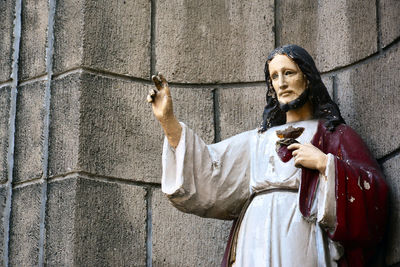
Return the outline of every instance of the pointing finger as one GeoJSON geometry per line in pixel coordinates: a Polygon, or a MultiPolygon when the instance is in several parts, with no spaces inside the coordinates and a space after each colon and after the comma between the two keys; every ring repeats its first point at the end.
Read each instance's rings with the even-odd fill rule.
{"type": "Polygon", "coordinates": [[[157,89],[160,90],[162,89],[162,86],[160,81],[158,77],[159,76],[154,75],[153,74],[152,79],[157,89]]]}
{"type": "Polygon", "coordinates": [[[160,79],[162,84],[162,88],[165,90],[165,94],[170,97],[171,96],[167,80],[165,78],[160,72],[158,75],[160,79]]]}

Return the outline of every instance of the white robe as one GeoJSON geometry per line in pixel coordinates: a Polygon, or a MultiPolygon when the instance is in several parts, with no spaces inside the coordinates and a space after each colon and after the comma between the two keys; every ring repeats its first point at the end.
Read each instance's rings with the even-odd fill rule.
{"type": "Polygon", "coordinates": [[[290,124],[294,127],[304,127],[305,131],[297,140],[302,144],[311,142],[317,128],[318,120],[290,123],[272,128],[263,133],[252,130],[232,137],[216,144],[208,145],[182,123],[182,133],[180,141],[176,149],[171,148],[165,138],[163,153],[162,191],[166,193],[173,205],[182,211],[205,217],[224,219],[231,219],[238,216],[242,206],[252,193],[270,189],[278,189],[264,194],[257,195],[250,204],[241,223],[237,242],[235,266],[336,266],[335,260],[340,259],[340,246],[328,239],[323,228],[327,229],[335,227],[335,169],[333,155],[328,154],[328,162],[325,175],[320,175],[318,190],[312,213],[312,219],[307,221],[303,218],[298,207],[298,192],[279,190],[285,188],[298,190],[301,178],[301,169],[295,167],[293,158],[285,163],[281,161],[275,150],[275,145],[278,138],[275,131],[286,129],[290,124]]]}

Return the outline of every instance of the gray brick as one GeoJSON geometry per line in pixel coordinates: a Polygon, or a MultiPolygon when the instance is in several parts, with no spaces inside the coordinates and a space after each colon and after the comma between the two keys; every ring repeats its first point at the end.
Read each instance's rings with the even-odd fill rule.
{"type": "MultiPolygon", "coordinates": [[[[81,167],[91,173],[152,182],[159,182],[161,171],[162,130],[152,113],[150,104],[145,100],[148,90],[154,86],[89,75],[85,75],[82,93],[82,111],[80,158],[81,167]]],[[[210,90],[196,90],[172,88],[172,93],[175,100],[175,108],[177,117],[185,121],[203,136],[210,143],[213,137],[212,94],[210,90]],[[189,121],[189,116],[193,116],[189,121]]]]}
{"type": "Polygon", "coordinates": [[[22,3],[21,39],[19,61],[19,79],[23,80],[29,78],[41,75],[46,72],[46,49],[47,35],[48,13],[48,0],[23,0],[22,3]]]}
{"type": "Polygon", "coordinates": [[[381,57],[342,72],[337,76],[338,86],[338,102],[343,116],[347,123],[355,129],[362,137],[366,142],[376,157],[380,158],[400,146],[400,137],[397,132],[400,127],[400,94],[397,93],[400,86],[400,79],[398,74],[400,73],[400,46],[397,45],[381,57]]]}
{"type": "Polygon", "coordinates": [[[379,0],[380,14],[380,20],[381,40],[382,46],[385,47],[399,37],[400,37],[400,2],[396,0],[379,0]]]}
{"type": "Polygon", "coordinates": [[[261,86],[256,86],[237,88],[227,88],[218,90],[219,98],[220,130],[221,139],[223,139],[248,130],[255,129],[261,125],[263,111],[266,104],[266,85],[259,85],[261,86]]]}
{"type": "Polygon", "coordinates": [[[17,183],[36,178],[42,177],[43,173],[42,169],[43,161],[43,132],[45,111],[44,104],[45,81],[29,83],[18,88],[16,120],[14,168],[14,175],[13,182],[17,183]]]}
{"type": "Polygon", "coordinates": [[[1,20],[0,27],[0,37],[1,35],[0,42],[0,81],[4,81],[9,80],[11,75],[12,69],[12,54],[13,50],[12,46],[13,38],[13,24],[15,8],[15,0],[8,1],[0,1],[0,16],[1,20]]]}
{"type": "Polygon", "coordinates": [[[219,266],[222,260],[231,225],[231,221],[226,221],[211,219],[207,219],[196,216],[183,213],[174,208],[160,190],[153,191],[152,206],[152,262],[153,266],[219,266]]]}
{"type": "Polygon", "coordinates": [[[55,52],[54,65],[56,73],[67,70],[74,67],[81,66],[104,70],[120,74],[144,78],[148,78],[150,70],[150,1],[146,0],[134,1],[104,1],[93,1],[76,0],[57,4],[55,31],[55,52]]]}
{"type": "Polygon", "coordinates": [[[7,86],[0,88],[0,146],[0,182],[3,183],[7,180],[7,156],[8,150],[9,124],[10,106],[11,88],[7,86]]]}
{"type": "Polygon", "coordinates": [[[156,23],[156,68],[167,75],[171,81],[200,83],[207,82],[224,82],[257,81],[264,79],[263,71],[266,57],[274,46],[274,37],[273,28],[274,24],[273,1],[215,1],[211,0],[203,1],[188,0],[184,1],[173,0],[173,1],[162,0],[157,2],[156,23]]]}
{"type": "Polygon", "coordinates": [[[50,118],[49,156],[49,176],[70,172],[77,169],[78,160],[79,140],[80,106],[81,83],[80,74],[74,74],[53,81],[51,85],[50,118]]]}
{"type": "Polygon", "coordinates": [[[56,8],[54,26],[54,47],[53,68],[53,72],[58,73],[82,65],[83,51],[83,40],[82,38],[84,30],[84,4],[85,0],[70,0],[68,1],[57,1],[56,8]]]}
{"type": "Polygon", "coordinates": [[[79,177],[71,177],[64,180],[49,182],[49,192],[46,232],[47,237],[46,248],[47,263],[52,266],[145,266],[146,256],[146,214],[145,189],[131,185],[105,182],[79,177]]]}
{"type": "Polygon", "coordinates": [[[144,78],[148,78],[150,71],[150,10],[150,1],[144,0],[129,1],[123,0],[113,1],[101,0],[99,1],[86,1],[85,16],[84,49],[84,65],[121,74],[144,78]]]}
{"type": "Polygon", "coordinates": [[[12,207],[10,227],[10,253],[9,258],[10,262],[10,266],[38,266],[39,250],[39,233],[40,231],[39,226],[40,206],[41,184],[37,183],[18,188],[13,190],[12,199],[12,207]]]}
{"type": "Polygon", "coordinates": [[[391,192],[390,199],[390,217],[387,237],[388,237],[386,248],[386,263],[389,265],[400,262],[400,227],[399,229],[400,221],[400,180],[398,174],[400,171],[400,155],[398,155],[390,159],[383,164],[384,171],[386,176],[386,180],[389,186],[391,192]]]}
{"type": "Polygon", "coordinates": [[[289,0],[287,1],[278,1],[277,9],[276,13],[277,17],[277,38],[279,45],[290,43],[298,44],[303,47],[313,56],[320,71],[326,71],[355,62],[372,54],[377,51],[376,8],[375,1],[363,1],[353,0],[349,1],[343,0],[336,1],[330,0],[317,1],[309,0],[303,1],[289,0]]]}
{"type": "MultiPolygon", "coordinates": [[[[54,94],[60,94],[52,96],[52,127],[50,151],[50,162],[51,176],[77,169],[101,175],[152,182],[159,182],[161,171],[161,154],[163,138],[161,127],[152,114],[151,105],[146,102],[147,91],[154,86],[123,80],[102,77],[84,73],[71,75],[57,81],[54,90],[54,94]],[[73,108],[67,103],[71,97],[76,99],[78,107],[73,108]],[[72,85],[64,86],[71,80],[77,81],[72,85]],[[80,151],[76,150],[78,145],[80,151]]],[[[212,142],[214,137],[213,124],[213,104],[212,93],[210,89],[172,88],[172,93],[175,100],[175,108],[177,117],[186,122],[208,142],[212,142]]]]}
{"type": "Polygon", "coordinates": [[[1,224],[0,231],[0,256],[2,260],[4,256],[4,223],[5,209],[7,197],[7,193],[8,191],[6,186],[2,185],[3,186],[0,186],[0,226],[1,224]]]}

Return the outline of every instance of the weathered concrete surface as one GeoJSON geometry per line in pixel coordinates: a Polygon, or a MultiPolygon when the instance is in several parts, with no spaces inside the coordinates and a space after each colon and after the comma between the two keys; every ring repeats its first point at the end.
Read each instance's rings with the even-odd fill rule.
{"type": "Polygon", "coordinates": [[[303,1],[291,0],[285,1],[279,0],[276,13],[277,19],[277,37],[278,45],[290,43],[298,44],[306,49],[313,57],[320,71],[326,71],[355,62],[377,51],[377,41],[376,10],[375,1],[341,0],[327,0],[319,1],[309,0],[303,1]]]}
{"type": "Polygon", "coordinates": [[[35,178],[40,178],[43,174],[43,132],[45,111],[44,100],[46,81],[41,81],[39,82],[29,83],[18,88],[16,120],[15,142],[14,159],[14,174],[13,183],[18,183],[35,178]]]}
{"type": "Polygon", "coordinates": [[[386,263],[389,265],[400,262],[400,227],[399,229],[400,221],[400,181],[399,177],[400,167],[400,155],[398,155],[390,159],[383,164],[384,171],[386,176],[386,180],[389,186],[391,192],[390,199],[390,217],[387,237],[388,237],[386,248],[386,263]]]}
{"type": "Polygon", "coordinates": [[[75,248],[75,242],[81,235],[75,231],[75,225],[76,221],[80,221],[76,217],[76,196],[78,184],[78,179],[74,178],[70,178],[59,181],[53,181],[48,184],[48,197],[46,213],[46,243],[45,252],[46,262],[48,266],[76,266],[76,263],[74,259],[77,252],[75,248]]]}
{"type": "Polygon", "coordinates": [[[7,195],[7,188],[5,185],[1,185],[0,188],[0,231],[0,258],[3,259],[4,255],[4,222],[5,210],[7,195]]]}
{"type": "Polygon", "coordinates": [[[54,27],[54,45],[53,68],[53,73],[58,73],[82,65],[83,51],[83,40],[82,38],[84,30],[84,17],[83,13],[85,0],[72,0],[68,1],[57,1],[55,14],[54,27]]]}
{"type": "Polygon", "coordinates": [[[49,148],[49,176],[70,172],[77,169],[78,160],[79,140],[80,106],[81,83],[80,74],[74,74],[61,79],[54,80],[51,85],[50,117],[49,148]]]}
{"type": "Polygon", "coordinates": [[[0,87],[0,145],[0,182],[3,183],[7,180],[7,157],[8,149],[9,125],[10,105],[11,89],[8,85],[4,87],[0,87]]]}
{"type": "MultiPolygon", "coordinates": [[[[161,156],[163,137],[161,127],[152,114],[151,105],[147,103],[146,98],[148,91],[153,85],[97,76],[90,74],[84,73],[70,75],[55,82],[51,104],[51,114],[50,167],[51,175],[56,175],[78,169],[101,175],[151,182],[158,182],[161,174],[161,156]]],[[[186,122],[208,142],[212,142],[214,137],[213,120],[213,101],[211,89],[200,89],[178,88],[171,87],[176,114],[179,119],[186,122]]]]}
{"type": "Polygon", "coordinates": [[[223,82],[258,81],[264,79],[263,70],[266,57],[274,46],[274,35],[273,31],[274,21],[273,6],[274,0],[263,1],[259,0],[250,2],[238,1],[197,1],[193,0],[181,1],[177,0],[171,1],[159,0],[156,6],[156,69],[166,74],[172,82],[192,82],[196,83],[223,82]]]}
{"type": "Polygon", "coordinates": [[[62,180],[49,183],[49,192],[46,232],[47,237],[46,246],[46,257],[48,265],[53,266],[146,266],[146,213],[145,190],[136,186],[118,183],[112,183],[78,177],[72,177],[62,180]]]}
{"type": "Polygon", "coordinates": [[[380,158],[400,146],[400,136],[398,132],[400,125],[400,94],[397,92],[400,87],[400,45],[396,45],[381,57],[342,72],[338,74],[337,78],[338,86],[338,103],[343,116],[347,123],[357,131],[368,145],[375,157],[380,158]]]}
{"type": "Polygon", "coordinates": [[[40,197],[41,193],[41,184],[37,183],[35,184],[31,184],[17,189],[13,189],[12,200],[12,208],[10,226],[10,235],[9,256],[10,266],[38,266],[39,252],[39,236],[40,228],[39,230],[40,207],[41,201],[40,197]]]}
{"type": "Polygon", "coordinates": [[[255,129],[261,125],[263,111],[266,104],[266,85],[259,86],[255,86],[238,88],[228,88],[218,89],[217,93],[218,95],[219,108],[218,110],[220,118],[220,134],[221,140],[242,132],[255,129]]]}
{"type": "Polygon", "coordinates": [[[21,36],[19,62],[19,79],[22,80],[44,74],[46,71],[46,57],[47,35],[48,13],[48,0],[23,0],[22,3],[21,36]]]}
{"type": "Polygon", "coordinates": [[[176,209],[168,202],[167,197],[159,190],[153,191],[152,200],[152,262],[153,266],[219,266],[223,256],[230,229],[232,222],[212,219],[205,219],[194,215],[182,213],[176,209]]]}
{"type": "Polygon", "coordinates": [[[8,1],[0,1],[0,16],[1,20],[0,27],[0,37],[1,35],[0,42],[0,82],[3,81],[9,80],[11,75],[12,69],[12,55],[13,49],[12,51],[13,33],[13,24],[15,8],[15,0],[8,1]]]}
{"type": "Polygon", "coordinates": [[[144,78],[148,78],[150,70],[150,0],[130,1],[119,0],[115,1],[96,1],[74,0],[67,3],[57,3],[55,30],[55,53],[54,64],[55,74],[75,67],[82,66],[109,71],[120,74],[144,78]]]}
{"type": "Polygon", "coordinates": [[[380,14],[380,20],[381,40],[382,46],[385,47],[396,39],[400,37],[400,1],[394,0],[379,0],[380,14]]]}

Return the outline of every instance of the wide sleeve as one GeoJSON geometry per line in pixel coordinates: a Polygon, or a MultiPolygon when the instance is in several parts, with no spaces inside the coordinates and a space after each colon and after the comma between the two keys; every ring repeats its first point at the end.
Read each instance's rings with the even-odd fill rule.
{"type": "Polygon", "coordinates": [[[379,166],[357,133],[348,126],[343,126],[338,130],[340,134],[339,141],[334,159],[335,166],[336,212],[336,226],[333,232],[330,233],[330,237],[335,241],[339,241],[347,247],[366,247],[375,244],[381,240],[384,232],[387,215],[387,201],[388,189],[379,166]]]}
{"type": "Polygon", "coordinates": [[[182,123],[182,133],[180,141],[176,149],[172,149],[165,137],[162,160],[163,167],[162,176],[162,191],[167,195],[169,199],[175,207],[184,212],[195,214],[199,216],[223,219],[232,219],[238,216],[244,203],[248,198],[250,194],[249,186],[250,148],[249,144],[253,131],[243,133],[230,138],[216,144],[208,145],[190,129],[182,123]]]}

